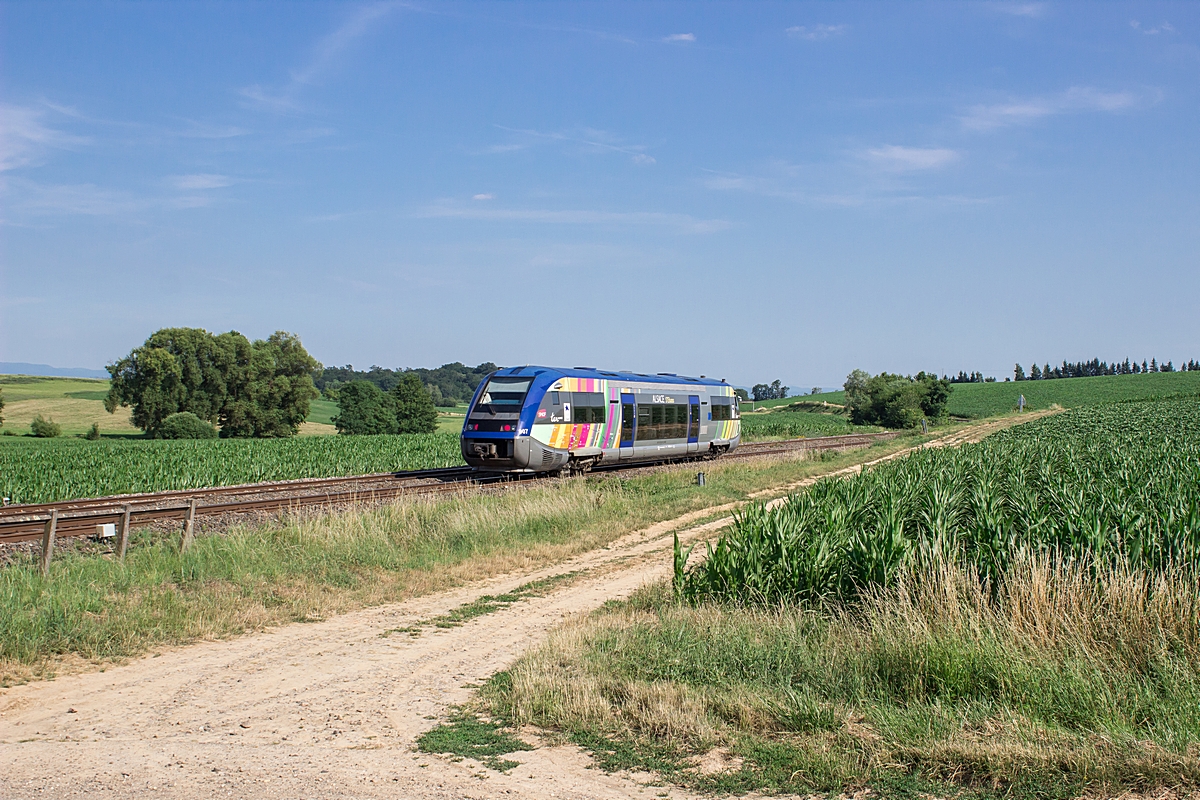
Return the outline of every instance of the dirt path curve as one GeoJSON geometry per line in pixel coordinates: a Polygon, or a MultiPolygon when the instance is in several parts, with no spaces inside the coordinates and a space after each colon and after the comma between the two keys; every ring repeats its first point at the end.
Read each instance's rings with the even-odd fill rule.
{"type": "Polygon", "coordinates": [[[0,690],[0,798],[89,795],[98,797],[425,798],[562,798],[685,797],[682,792],[642,784],[636,776],[606,774],[589,766],[589,758],[570,747],[547,747],[510,756],[522,765],[503,775],[468,760],[458,762],[414,752],[414,741],[453,706],[467,700],[474,685],[507,666],[567,616],[593,609],[668,574],[673,531],[686,540],[706,537],[727,524],[732,504],[684,516],[627,536],[612,545],[540,571],[501,577],[449,592],[230,640],[197,644],[138,659],[120,667],[0,690]],[[549,595],[531,598],[453,628],[426,627],[418,638],[394,631],[447,612],[484,594],[499,594],[536,579],[577,572],[549,595]]]}

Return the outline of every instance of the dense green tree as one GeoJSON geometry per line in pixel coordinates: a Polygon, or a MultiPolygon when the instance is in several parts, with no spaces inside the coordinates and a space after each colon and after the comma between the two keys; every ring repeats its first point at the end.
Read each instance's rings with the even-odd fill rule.
{"type": "Polygon", "coordinates": [[[339,412],[332,421],[340,434],[361,435],[392,434],[398,430],[392,397],[379,389],[374,383],[364,380],[356,380],[342,386],[338,391],[339,412]]]}
{"type": "Polygon", "coordinates": [[[144,344],[108,368],[113,380],[105,406],[112,412],[119,406],[133,406],[132,418],[135,425],[152,433],[169,414],[186,411],[211,422],[217,420],[227,393],[226,382],[233,366],[234,352],[230,336],[244,339],[240,334],[224,334],[216,338],[206,330],[195,328],[169,328],[156,331],[144,344]]]}
{"type": "Polygon", "coordinates": [[[237,361],[228,384],[228,395],[219,415],[222,437],[287,437],[295,434],[309,413],[311,401],[320,396],[314,385],[313,374],[322,367],[303,347],[298,337],[290,333],[278,331],[265,340],[257,340],[245,348],[239,343],[237,361]]]}
{"type": "Polygon", "coordinates": [[[884,373],[871,377],[863,370],[854,370],[847,378],[844,387],[848,409],[855,424],[879,425],[891,428],[913,428],[923,419],[935,420],[944,417],[951,389],[950,381],[922,372],[915,377],[884,373]]]}
{"type": "Polygon", "coordinates": [[[5,405],[4,403],[3,394],[2,388],[0,388],[0,425],[2,425],[4,418],[2,413],[5,405]]]}
{"type": "Polygon", "coordinates": [[[310,401],[316,397],[312,375],[321,365],[306,352],[296,336],[279,331],[264,341],[251,342],[235,330],[215,336],[200,328],[168,328],[154,333],[143,345],[107,368],[113,380],[104,404],[111,414],[120,406],[130,406],[132,423],[155,436],[164,420],[174,413],[188,412],[207,422],[221,422],[221,436],[291,436],[307,416],[310,401]]]}
{"type": "Polygon", "coordinates": [[[413,372],[406,372],[391,393],[393,401],[398,433],[432,433],[437,431],[437,412],[429,392],[414,370],[413,372]]]}
{"type": "Polygon", "coordinates": [[[1020,363],[1016,363],[1014,371],[1014,381],[1022,381],[1026,380],[1026,375],[1022,366],[1020,363]]]}

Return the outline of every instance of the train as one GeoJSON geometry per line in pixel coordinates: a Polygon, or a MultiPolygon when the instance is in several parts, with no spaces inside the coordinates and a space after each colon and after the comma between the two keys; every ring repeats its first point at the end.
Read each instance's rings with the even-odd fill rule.
{"type": "Polygon", "coordinates": [[[661,373],[655,375],[581,367],[567,368],[527,366],[501,369],[488,375],[475,391],[461,433],[461,453],[467,464],[482,470],[498,472],[576,474],[603,466],[718,456],[736,449],[740,442],[740,398],[726,381],[661,373]]]}

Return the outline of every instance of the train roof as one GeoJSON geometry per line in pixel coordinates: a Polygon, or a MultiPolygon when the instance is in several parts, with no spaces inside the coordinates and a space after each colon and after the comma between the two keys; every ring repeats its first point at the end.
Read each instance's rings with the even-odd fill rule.
{"type": "Polygon", "coordinates": [[[527,365],[520,367],[503,368],[492,374],[501,375],[532,376],[548,372],[554,373],[560,377],[589,378],[647,383],[707,385],[708,386],[730,386],[725,381],[704,377],[692,377],[668,373],[646,374],[623,371],[612,371],[586,367],[563,368],[534,365],[527,365]]]}

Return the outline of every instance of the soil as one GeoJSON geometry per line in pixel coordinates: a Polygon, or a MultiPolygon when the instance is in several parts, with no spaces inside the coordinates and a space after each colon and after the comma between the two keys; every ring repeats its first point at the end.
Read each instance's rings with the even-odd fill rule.
{"type": "Polygon", "coordinates": [[[470,759],[456,760],[416,752],[414,740],[468,700],[477,685],[508,665],[568,616],[588,611],[670,574],[673,531],[684,541],[707,538],[728,524],[732,504],[693,513],[629,535],[611,545],[543,570],[499,577],[452,591],[225,641],[206,642],[156,653],[113,668],[0,690],[0,798],[82,795],[115,798],[161,795],[180,798],[241,797],[272,798],[571,798],[686,797],[685,792],[655,784],[653,776],[603,773],[578,748],[551,745],[505,757],[521,765],[503,774],[470,759]],[[580,573],[545,596],[531,597],[453,628],[425,627],[416,638],[400,631],[477,599],[568,572],[580,573]]]}

